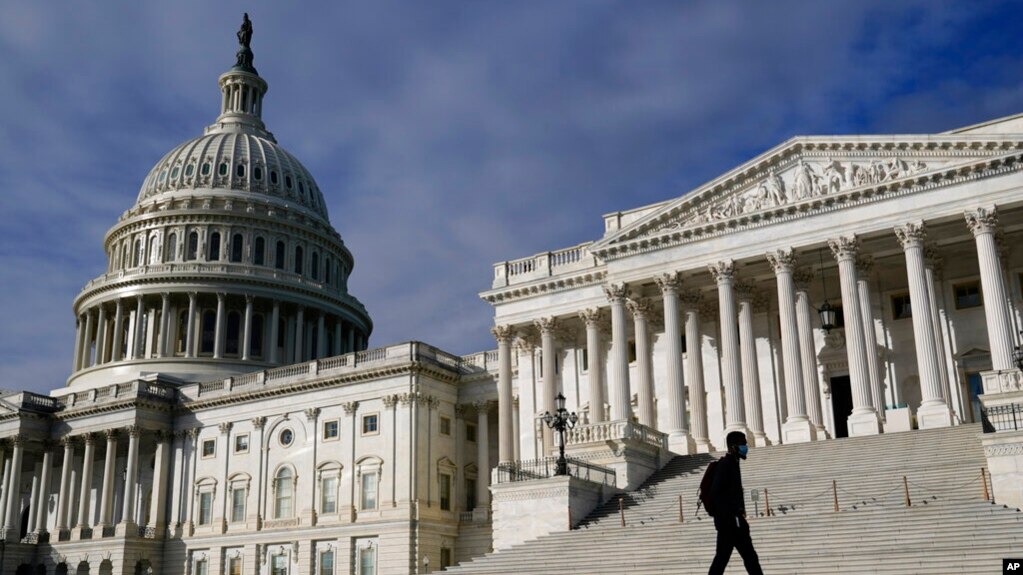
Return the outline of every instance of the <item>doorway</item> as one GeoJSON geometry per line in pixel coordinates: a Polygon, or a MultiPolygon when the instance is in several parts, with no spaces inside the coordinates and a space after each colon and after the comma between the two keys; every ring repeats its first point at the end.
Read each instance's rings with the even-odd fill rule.
{"type": "Polygon", "coordinates": [[[850,376],[841,376],[831,377],[830,381],[831,397],[836,438],[848,437],[848,418],[852,412],[853,405],[851,391],[850,376]]]}

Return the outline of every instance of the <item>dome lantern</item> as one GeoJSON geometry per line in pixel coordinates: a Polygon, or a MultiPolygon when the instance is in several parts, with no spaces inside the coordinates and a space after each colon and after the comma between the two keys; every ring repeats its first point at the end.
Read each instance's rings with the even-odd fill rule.
{"type": "Polygon", "coordinates": [[[267,132],[261,118],[262,102],[268,86],[252,65],[253,54],[249,44],[252,36],[252,25],[246,12],[241,29],[237,33],[240,47],[236,55],[236,64],[227,72],[220,76],[218,82],[222,95],[221,112],[215,124],[207,129],[206,133],[221,131],[239,131],[257,134],[272,139],[272,135],[267,132]]]}

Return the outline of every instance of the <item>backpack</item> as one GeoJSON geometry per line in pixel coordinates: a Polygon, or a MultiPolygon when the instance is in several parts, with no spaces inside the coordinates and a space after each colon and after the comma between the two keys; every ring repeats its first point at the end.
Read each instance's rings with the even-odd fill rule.
{"type": "Polygon", "coordinates": [[[713,517],[715,513],[715,506],[711,496],[711,490],[717,466],[721,459],[710,462],[699,485],[698,495],[697,516],[701,505],[706,511],[709,516],[713,517]]]}

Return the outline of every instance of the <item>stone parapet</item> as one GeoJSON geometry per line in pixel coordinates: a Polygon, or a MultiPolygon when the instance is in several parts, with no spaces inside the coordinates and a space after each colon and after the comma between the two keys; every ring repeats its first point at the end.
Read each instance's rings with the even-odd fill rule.
{"type": "Polygon", "coordinates": [[[493,549],[497,551],[552,533],[571,530],[595,508],[609,498],[615,490],[611,487],[569,476],[555,476],[547,478],[498,484],[491,486],[493,512],[493,549]]]}

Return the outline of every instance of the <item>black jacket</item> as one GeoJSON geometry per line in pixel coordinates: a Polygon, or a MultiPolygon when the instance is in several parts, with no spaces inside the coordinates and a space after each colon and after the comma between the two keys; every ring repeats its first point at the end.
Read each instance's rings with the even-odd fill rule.
{"type": "Polygon", "coordinates": [[[731,517],[745,515],[744,493],[742,485],[739,461],[738,457],[732,454],[728,454],[716,464],[714,477],[711,488],[711,499],[714,503],[715,517],[731,517]]]}

